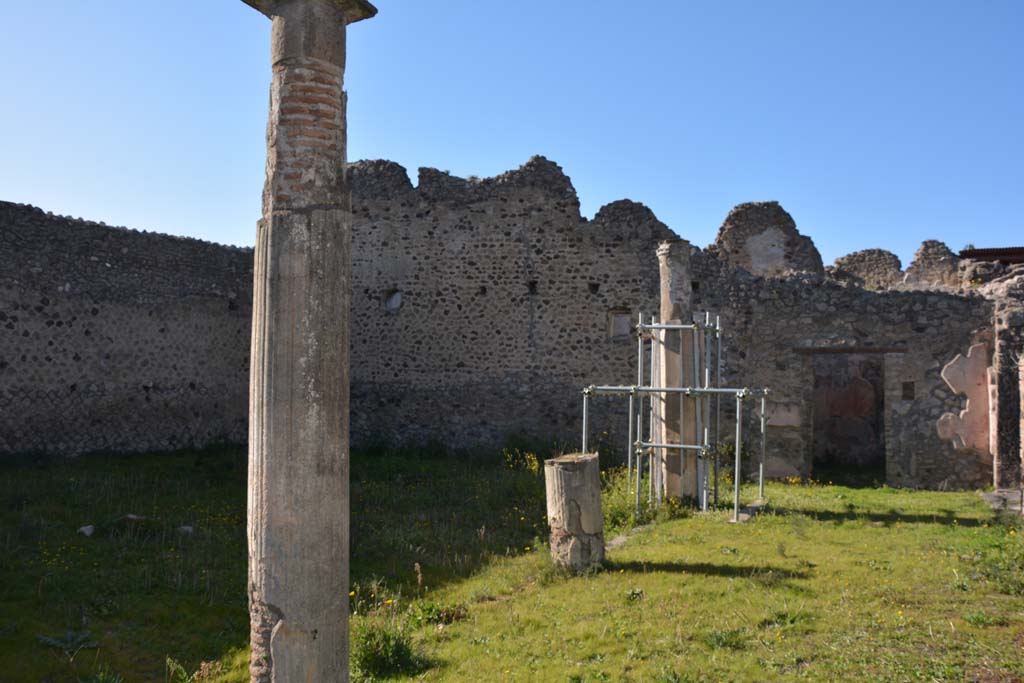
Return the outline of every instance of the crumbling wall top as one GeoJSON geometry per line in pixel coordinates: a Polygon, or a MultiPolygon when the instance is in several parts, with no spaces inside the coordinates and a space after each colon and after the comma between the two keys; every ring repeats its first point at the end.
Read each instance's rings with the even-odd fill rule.
{"type": "Polygon", "coordinates": [[[639,239],[657,241],[676,239],[675,233],[656,217],[653,211],[644,204],[627,199],[621,199],[602,206],[589,224],[591,230],[606,233],[614,239],[639,239]]]}
{"type": "Polygon", "coordinates": [[[707,251],[713,255],[758,276],[777,277],[800,271],[821,274],[825,271],[820,254],[809,237],[800,234],[791,215],[776,201],[743,203],[732,209],[721,226],[715,242],[707,251]]]}
{"type": "Polygon", "coordinates": [[[871,289],[888,289],[902,282],[904,274],[902,270],[902,265],[898,256],[891,252],[883,249],[867,249],[854,252],[836,259],[834,266],[829,268],[829,275],[832,279],[849,282],[871,289]]]}
{"type": "Polygon", "coordinates": [[[959,286],[958,264],[960,260],[948,247],[945,243],[937,240],[925,240],[917,251],[912,262],[908,268],[904,277],[904,285],[915,288],[944,287],[955,288],[959,286]]]}
{"type": "Polygon", "coordinates": [[[384,199],[410,192],[414,189],[405,167],[393,161],[387,160],[361,160],[349,164],[347,169],[349,185],[353,196],[365,199],[384,199]]]}
{"type": "Polygon", "coordinates": [[[511,189],[536,189],[546,193],[556,200],[566,201],[578,207],[578,197],[570,179],[559,165],[542,156],[534,156],[521,167],[490,178],[463,178],[432,168],[419,168],[418,192],[424,199],[464,204],[493,199],[511,189]]]}

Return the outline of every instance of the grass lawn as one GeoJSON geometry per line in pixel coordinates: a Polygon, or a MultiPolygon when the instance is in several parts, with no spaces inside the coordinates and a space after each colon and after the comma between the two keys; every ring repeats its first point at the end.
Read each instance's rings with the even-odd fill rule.
{"type": "MultiPolygon", "coordinates": [[[[477,458],[376,453],[352,457],[352,591],[355,670],[407,670],[406,680],[451,681],[1024,681],[1024,545],[1018,519],[1000,519],[973,493],[941,493],[827,485],[769,484],[767,513],[744,525],[729,524],[726,510],[695,516],[685,509],[662,510],[656,523],[633,534],[600,572],[577,578],[552,571],[537,537],[545,535],[542,475],[529,456],[477,458]]],[[[69,461],[24,458],[0,464],[0,681],[168,681],[167,656],[184,669],[170,680],[244,681],[248,632],[245,586],[245,457],[237,448],[191,453],[127,457],[91,456],[69,461]],[[86,523],[97,527],[91,538],[75,532],[86,523]]],[[[618,474],[612,473],[604,502],[609,533],[628,519],[629,504],[618,474]]]]}

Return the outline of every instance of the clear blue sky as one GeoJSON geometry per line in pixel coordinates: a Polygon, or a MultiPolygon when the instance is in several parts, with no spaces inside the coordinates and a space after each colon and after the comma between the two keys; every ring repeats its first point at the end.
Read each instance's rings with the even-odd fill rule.
{"type": "MultiPolygon", "coordinates": [[[[730,207],[744,201],[778,199],[815,241],[827,262],[852,250],[880,246],[896,251],[906,265],[922,239],[941,238],[952,247],[1021,245],[1024,191],[1024,1],[756,1],[612,0],[377,0],[379,17],[350,27],[348,69],[350,158],[389,158],[407,167],[414,180],[418,166],[434,166],[461,175],[492,175],[520,165],[535,153],[556,160],[573,179],[588,217],[606,203],[624,197],[645,203],[676,232],[700,245],[709,244],[730,207]]],[[[251,245],[260,208],[269,77],[269,21],[238,0],[37,0],[5,4],[0,46],[2,64],[0,199],[32,203],[58,213],[229,243],[251,245]]]]}

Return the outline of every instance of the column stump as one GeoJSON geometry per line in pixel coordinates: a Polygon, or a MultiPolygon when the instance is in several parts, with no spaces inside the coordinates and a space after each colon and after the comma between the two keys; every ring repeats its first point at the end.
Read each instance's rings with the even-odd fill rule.
{"type": "Polygon", "coordinates": [[[577,454],[565,455],[545,461],[545,474],[548,522],[551,530],[550,545],[552,560],[556,566],[580,573],[603,562],[605,553],[601,504],[601,486],[598,454],[577,454]]]}

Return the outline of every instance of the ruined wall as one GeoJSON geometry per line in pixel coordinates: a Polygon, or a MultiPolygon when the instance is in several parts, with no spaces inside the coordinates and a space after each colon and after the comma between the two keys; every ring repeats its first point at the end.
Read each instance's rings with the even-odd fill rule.
{"type": "Polygon", "coordinates": [[[824,273],[820,254],[810,238],[800,234],[791,215],[776,201],[743,203],[733,208],[729,213],[719,231],[715,243],[709,247],[708,253],[734,266],[741,267],[751,274],[761,276],[781,276],[796,272],[824,273]]]}
{"type": "Polygon", "coordinates": [[[870,289],[888,289],[898,285],[903,281],[904,275],[899,258],[893,253],[883,249],[866,249],[836,259],[834,266],[827,268],[829,277],[870,289]]]}
{"type": "Polygon", "coordinates": [[[50,215],[32,207],[0,202],[0,453],[39,450],[69,455],[94,450],[160,450],[220,440],[242,441],[246,438],[248,358],[250,336],[251,252],[192,240],[138,232],[50,215]]]}
{"type": "Polygon", "coordinates": [[[1022,484],[1022,451],[1020,426],[1022,398],[1018,378],[1018,367],[1024,347],[1024,272],[1019,268],[1013,268],[1004,277],[979,288],[980,293],[995,300],[995,340],[994,369],[997,392],[995,421],[998,427],[996,461],[994,483],[997,488],[1016,488],[1022,484]]]}
{"type": "Polygon", "coordinates": [[[915,254],[914,258],[904,276],[904,284],[910,287],[944,287],[954,289],[960,287],[959,264],[959,259],[942,241],[932,240],[926,240],[915,254]]]}
{"type": "MultiPolygon", "coordinates": [[[[466,181],[432,169],[420,169],[418,186],[413,188],[401,167],[389,162],[359,162],[350,167],[355,218],[353,254],[352,428],[360,441],[420,442],[435,437],[455,445],[492,443],[516,434],[579,442],[580,388],[592,382],[626,383],[635,380],[635,345],[628,331],[635,311],[656,311],[658,287],[657,243],[673,235],[646,207],[626,200],[607,205],[590,222],[580,217],[578,199],[569,179],[553,162],[537,157],[519,169],[491,179],[466,181]]],[[[595,400],[594,439],[625,422],[623,401],[595,400]]]]}
{"type": "MultiPolygon", "coordinates": [[[[634,311],[657,309],[657,243],[673,235],[646,207],[627,200],[608,204],[591,220],[582,219],[572,183],[557,165],[537,157],[520,169],[486,180],[465,180],[424,168],[414,189],[403,168],[390,162],[362,162],[350,166],[354,205],[352,335],[352,441],[421,444],[432,437],[454,446],[498,443],[512,434],[577,444],[581,387],[590,382],[628,382],[635,377],[634,345],[628,331],[634,311]]],[[[252,251],[49,216],[33,208],[0,203],[0,453],[40,449],[64,454],[98,450],[147,450],[246,438],[252,275],[252,251]]],[[[603,431],[622,432],[625,410],[611,399],[595,402],[595,442],[603,431]]]]}
{"type": "Polygon", "coordinates": [[[833,265],[826,268],[826,276],[837,281],[872,289],[932,290],[951,292],[960,292],[976,289],[982,285],[1006,274],[1009,269],[998,263],[961,259],[939,240],[925,240],[916,252],[911,264],[903,272],[898,256],[884,249],[862,250],[837,258],[833,265]]]}
{"type": "MultiPolygon", "coordinates": [[[[607,205],[591,220],[582,219],[572,182],[555,163],[536,157],[519,169],[490,179],[460,179],[433,169],[421,169],[416,188],[392,161],[358,162],[349,168],[353,193],[352,412],[353,443],[423,443],[432,437],[454,446],[498,443],[511,434],[558,440],[573,447],[579,439],[580,388],[588,383],[634,383],[636,345],[629,332],[637,311],[659,311],[658,244],[676,236],[644,206],[626,200],[607,205]]],[[[66,454],[102,449],[132,451],[246,438],[252,252],[55,217],[26,206],[0,205],[0,452],[42,449],[66,454]]],[[[875,354],[881,359],[887,474],[890,483],[933,487],[976,486],[992,479],[992,457],[939,439],[936,423],[943,414],[961,411],[964,400],[940,379],[943,365],[978,341],[995,356],[1002,481],[1019,480],[1019,380],[1015,362],[1022,345],[1024,286],[1008,277],[960,291],[873,290],[823,275],[817,252],[778,203],[743,205],[730,213],[714,246],[691,250],[692,307],[721,313],[726,333],[726,383],[771,387],[769,474],[804,475],[812,471],[815,359],[829,352],[875,354]],[[748,256],[770,236],[770,277],[753,276],[748,256]]],[[[594,443],[607,431],[624,450],[624,401],[603,397],[593,402],[594,443]]],[[[729,434],[727,400],[722,432],[729,434]]]]}
{"type": "Polygon", "coordinates": [[[954,449],[951,443],[940,439],[935,425],[943,413],[961,410],[963,399],[952,392],[939,375],[943,365],[958,351],[966,351],[973,341],[991,341],[992,304],[980,296],[960,296],[937,292],[899,291],[875,292],[840,284],[814,274],[785,278],[757,278],[706,253],[695,249],[691,261],[698,288],[693,295],[694,308],[714,310],[722,314],[726,337],[724,364],[726,383],[770,387],[768,473],[772,476],[806,476],[812,472],[814,357],[820,353],[875,353],[884,356],[886,476],[890,484],[932,487],[964,487],[985,485],[991,478],[991,456],[985,453],[954,449]]]}

